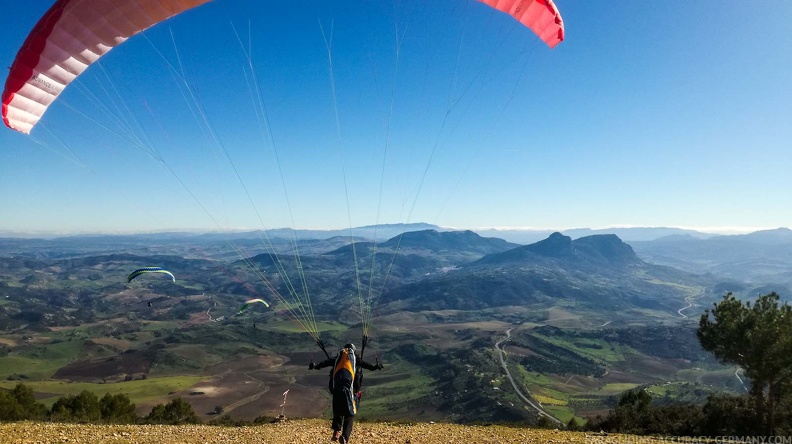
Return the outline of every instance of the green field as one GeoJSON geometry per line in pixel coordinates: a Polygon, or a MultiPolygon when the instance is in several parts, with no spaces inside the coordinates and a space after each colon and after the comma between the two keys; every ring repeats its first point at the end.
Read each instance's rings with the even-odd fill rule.
{"type": "MultiPolygon", "coordinates": [[[[532,372],[528,372],[522,366],[510,366],[510,370],[517,381],[522,381],[526,386],[532,397],[541,403],[544,409],[560,420],[566,423],[570,419],[575,416],[573,409],[568,405],[569,394],[557,389],[558,384],[547,376],[532,372]],[[553,405],[542,402],[548,400],[548,398],[553,400],[553,404],[559,404],[563,403],[567,405],[553,405]]],[[[512,390],[509,384],[507,390],[512,390]]]]}
{"type": "Polygon", "coordinates": [[[79,353],[83,344],[83,340],[74,340],[43,345],[20,347],[19,351],[13,351],[4,357],[0,358],[0,379],[6,379],[13,375],[22,375],[30,380],[46,379],[50,377],[60,368],[72,361],[79,353]]]}
{"type": "MultiPolygon", "coordinates": [[[[387,376],[404,375],[403,379],[399,379],[395,381],[368,387],[364,386],[361,419],[382,417],[395,412],[409,412],[416,406],[415,401],[432,395],[436,381],[422,373],[418,367],[405,362],[398,362],[387,367],[387,376]]],[[[366,372],[367,377],[373,379],[372,372],[366,372]]]]}
{"type": "Polygon", "coordinates": [[[613,395],[622,393],[635,388],[639,386],[639,384],[633,383],[609,383],[602,387],[595,393],[600,394],[613,395]]]}
{"type": "MultiPolygon", "coordinates": [[[[298,323],[291,321],[277,321],[273,322],[265,322],[257,323],[257,329],[271,331],[275,331],[287,333],[301,333],[305,332],[304,328],[298,323]]],[[[341,332],[346,331],[349,327],[337,322],[327,322],[321,321],[316,323],[316,330],[321,333],[326,332],[341,332]]]]}
{"type": "MultiPolygon", "coordinates": [[[[36,392],[57,395],[43,400],[47,404],[54,401],[60,396],[77,394],[86,389],[100,397],[107,393],[114,394],[127,394],[133,402],[137,404],[165,398],[169,393],[184,390],[198,383],[203,378],[196,376],[172,376],[168,377],[153,378],[115,383],[81,383],[50,380],[40,381],[24,381],[25,385],[30,387],[36,392]]],[[[0,388],[10,389],[17,385],[17,381],[1,381],[0,388]]]]}
{"type": "Polygon", "coordinates": [[[543,405],[544,409],[565,424],[574,417],[577,418],[574,413],[570,409],[565,406],[543,405]]]}
{"type": "Polygon", "coordinates": [[[564,338],[532,333],[533,335],[554,345],[574,351],[582,356],[586,356],[600,362],[614,363],[624,361],[624,355],[627,353],[638,353],[628,347],[621,345],[614,346],[606,340],[586,338],[564,338]]]}

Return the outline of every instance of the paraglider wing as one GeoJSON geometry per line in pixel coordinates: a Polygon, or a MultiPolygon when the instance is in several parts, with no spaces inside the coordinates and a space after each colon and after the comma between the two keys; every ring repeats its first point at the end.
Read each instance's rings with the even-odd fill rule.
{"type": "Polygon", "coordinates": [[[241,305],[239,309],[239,313],[241,313],[245,310],[246,310],[249,305],[256,303],[263,303],[266,307],[270,307],[268,303],[262,299],[257,298],[255,299],[251,299],[246,301],[241,305]]]}
{"type": "Polygon", "coordinates": [[[158,23],[182,12],[205,3],[210,0],[57,0],[38,22],[25,41],[11,67],[2,97],[2,115],[5,125],[28,135],[50,105],[71,81],[81,74],[88,66],[128,38],[158,23]]]}
{"type": "Polygon", "coordinates": [[[136,270],[129,274],[128,278],[128,283],[137,277],[143,274],[150,273],[161,273],[170,276],[173,282],[176,282],[175,276],[171,272],[160,267],[145,267],[140,269],[136,270]]]}
{"type": "MultiPolygon", "coordinates": [[[[130,37],[156,24],[180,13],[206,3],[212,0],[57,0],[38,22],[26,39],[11,67],[2,97],[2,117],[7,126],[28,135],[49,106],[70,83],[94,62],[130,37]]],[[[564,37],[563,21],[558,10],[552,0],[477,0],[512,16],[533,31],[551,48],[561,42],[564,37]]]]}
{"type": "Polygon", "coordinates": [[[532,30],[535,34],[551,48],[555,47],[559,43],[564,39],[564,26],[560,13],[552,0],[477,0],[510,15],[532,30]]]}

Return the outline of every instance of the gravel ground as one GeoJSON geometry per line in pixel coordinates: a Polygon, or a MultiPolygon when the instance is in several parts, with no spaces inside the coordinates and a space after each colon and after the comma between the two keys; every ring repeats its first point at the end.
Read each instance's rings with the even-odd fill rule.
{"type": "MultiPolygon", "coordinates": [[[[329,420],[290,420],[278,423],[246,427],[227,427],[200,425],[168,426],[145,425],[135,426],[103,425],[91,425],[25,422],[0,424],[0,443],[155,443],[159,444],[182,443],[252,443],[287,444],[330,443],[329,420]]],[[[493,426],[471,426],[423,423],[414,424],[374,423],[358,423],[355,428],[350,441],[354,444],[400,443],[404,444],[437,443],[517,443],[540,444],[581,443],[589,444],[631,442],[658,442],[650,438],[606,436],[561,431],[493,426]]]]}

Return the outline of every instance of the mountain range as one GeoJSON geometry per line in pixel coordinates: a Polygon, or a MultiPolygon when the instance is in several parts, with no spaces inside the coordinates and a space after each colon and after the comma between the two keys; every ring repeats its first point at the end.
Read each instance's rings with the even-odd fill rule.
{"type": "Polygon", "coordinates": [[[543,241],[487,254],[474,261],[456,264],[455,268],[439,273],[426,273],[422,280],[394,287],[384,295],[384,302],[392,303],[402,301],[401,307],[410,310],[437,310],[450,309],[473,310],[514,305],[532,305],[548,307],[564,303],[594,311],[617,310],[635,314],[642,310],[649,310],[673,313],[685,306],[686,298],[712,296],[715,280],[663,266],[650,264],[639,258],[630,246],[614,235],[596,235],[573,239],[560,233],[553,233],[543,241]]]}
{"type": "Polygon", "coordinates": [[[786,290],[792,287],[792,230],[784,227],[772,230],[763,230],[747,234],[704,238],[699,238],[688,236],[670,236],[651,241],[631,242],[637,253],[649,261],[700,274],[707,273],[724,278],[752,284],[778,284],[786,290]]]}
{"type": "MultiPolygon", "coordinates": [[[[0,348],[0,379],[45,380],[49,378],[107,382],[144,378],[154,380],[175,375],[201,375],[230,395],[222,402],[208,395],[209,390],[193,388],[178,392],[206,412],[215,407],[249,404],[249,411],[235,410],[234,415],[258,416],[266,402],[275,405],[255,386],[289,383],[306,406],[314,406],[327,375],[305,374],[305,364],[317,356],[314,344],[300,326],[308,321],[329,345],[360,336],[365,304],[371,305],[376,350],[394,373],[368,375],[371,393],[402,393],[407,379],[411,388],[403,397],[379,396],[383,418],[395,411],[414,416],[416,404],[431,418],[462,420],[522,420],[533,414],[505,392],[502,368],[493,358],[492,345],[511,333],[506,349],[515,375],[525,385],[547,399],[552,392],[568,405],[565,412],[602,410],[613,396],[591,390],[698,377],[705,366],[723,388],[737,383],[733,369],[714,368],[696,342],[694,325],[702,310],[729,290],[749,298],[759,292],[788,292],[788,288],[761,279],[768,260],[777,259],[779,273],[783,270],[789,230],[776,230],[749,235],[700,238],[685,232],[642,242],[627,242],[614,234],[594,234],[576,238],[556,231],[527,246],[467,231],[424,230],[401,232],[383,240],[338,235],[309,240],[250,233],[228,239],[211,235],[90,236],[53,239],[0,239],[0,329],[5,332],[0,348]],[[149,275],[127,283],[126,277],[133,269],[151,265],[166,266],[176,277],[176,282],[149,275]],[[717,273],[732,269],[753,270],[754,282],[717,273]],[[271,304],[240,311],[240,303],[252,297],[264,297],[271,304]],[[291,288],[310,291],[310,303],[290,298],[291,288]],[[311,310],[310,319],[288,314],[297,307],[311,310]]],[[[167,387],[159,398],[178,396],[167,387]]]]}

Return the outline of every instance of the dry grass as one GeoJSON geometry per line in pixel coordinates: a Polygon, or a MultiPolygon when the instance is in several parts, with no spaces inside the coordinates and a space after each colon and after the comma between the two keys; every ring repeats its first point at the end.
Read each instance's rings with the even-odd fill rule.
{"type": "MultiPolygon", "coordinates": [[[[243,443],[292,444],[323,443],[330,442],[329,421],[310,419],[306,420],[291,420],[279,423],[245,427],[225,427],[201,425],[169,426],[129,426],[38,423],[25,422],[0,424],[0,443],[151,443],[163,444],[180,443],[243,443]]],[[[644,438],[614,435],[604,436],[562,431],[494,426],[467,426],[451,424],[430,424],[357,423],[350,442],[363,444],[402,443],[406,444],[433,443],[523,443],[530,444],[656,442],[651,438],[644,438]]]]}

